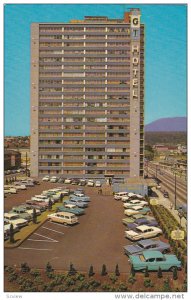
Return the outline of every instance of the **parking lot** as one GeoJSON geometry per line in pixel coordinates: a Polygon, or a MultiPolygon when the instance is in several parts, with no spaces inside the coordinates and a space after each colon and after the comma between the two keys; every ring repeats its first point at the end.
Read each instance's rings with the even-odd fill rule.
{"type": "MultiPolygon", "coordinates": [[[[42,226],[17,248],[11,249],[5,249],[4,258],[5,265],[19,265],[23,262],[27,262],[31,267],[44,268],[49,260],[55,269],[62,269],[67,270],[71,261],[74,264],[75,268],[81,271],[87,271],[92,263],[95,271],[100,271],[103,264],[106,264],[107,270],[111,272],[115,270],[117,262],[121,272],[130,272],[130,265],[128,261],[128,257],[124,255],[123,246],[131,243],[129,240],[125,239],[124,234],[125,227],[121,220],[124,216],[122,203],[114,200],[112,196],[108,196],[98,195],[98,188],[85,187],[85,191],[91,200],[89,206],[85,211],[85,215],[79,217],[79,224],[72,226],[72,227],[46,221],[42,226]]],[[[22,203],[36,194],[40,194],[43,190],[63,185],[61,184],[52,184],[44,181],[41,185],[29,188],[25,191],[21,191],[16,195],[8,195],[5,201],[5,211],[10,210],[13,205],[22,203]]],[[[71,186],[74,190],[77,186],[71,186]]]]}

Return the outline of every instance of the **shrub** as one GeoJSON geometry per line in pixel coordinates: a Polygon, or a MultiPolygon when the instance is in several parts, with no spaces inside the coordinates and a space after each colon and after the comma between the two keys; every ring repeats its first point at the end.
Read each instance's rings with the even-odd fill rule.
{"type": "Polygon", "coordinates": [[[10,273],[14,272],[14,268],[10,266],[7,266],[5,269],[6,272],[10,273]]]}
{"type": "Polygon", "coordinates": [[[106,265],[104,264],[103,263],[102,268],[101,275],[103,276],[107,275],[106,265]]]}
{"type": "Polygon", "coordinates": [[[10,273],[8,277],[8,281],[11,282],[15,281],[18,277],[18,275],[15,271],[14,273],[10,273]]]}
{"type": "Polygon", "coordinates": [[[144,286],[147,287],[153,287],[154,286],[151,280],[152,279],[144,279],[144,286]]]}
{"type": "Polygon", "coordinates": [[[95,274],[93,270],[93,266],[91,265],[89,269],[88,276],[90,277],[94,275],[95,274]]]}
{"type": "Polygon", "coordinates": [[[126,283],[121,282],[118,287],[118,291],[124,292],[129,290],[128,289],[126,285],[124,284],[126,283]]]}
{"type": "Polygon", "coordinates": [[[101,284],[101,282],[100,281],[92,280],[88,282],[90,283],[89,284],[93,287],[95,288],[100,286],[101,284]]]}
{"type": "Polygon", "coordinates": [[[170,283],[169,282],[169,278],[165,279],[167,280],[164,280],[163,289],[161,289],[165,292],[170,292],[171,290],[170,283]]]}
{"type": "Polygon", "coordinates": [[[30,268],[27,263],[21,263],[21,271],[22,273],[26,273],[30,272],[30,268]]]}
{"type": "Polygon", "coordinates": [[[68,277],[65,282],[68,287],[74,285],[75,284],[75,280],[72,278],[70,278],[68,277]]]}
{"type": "Polygon", "coordinates": [[[128,282],[132,284],[132,285],[136,282],[136,278],[131,274],[128,279],[128,282]]]}
{"type": "Polygon", "coordinates": [[[106,291],[110,291],[111,287],[110,284],[106,283],[103,283],[101,287],[102,289],[102,290],[106,291]]]}
{"type": "Polygon", "coordinates": [[[113,284],[115,284],[116,280],[117,282],[117,278],[116,274],[111,274],[109,277],[113,284]]]}
{"type": "Polygon", "coordinates": [[[80,273],[78,275],[77,273],[76,280],[83,281],[85,279],[85,275],[80,273]]]}
{"type": "Polygon", "coordinates": [[[35,277],[41,276],[40,275],[40,271],[36,269],[32,270],[31,269],[30,274],[35,277]]]}

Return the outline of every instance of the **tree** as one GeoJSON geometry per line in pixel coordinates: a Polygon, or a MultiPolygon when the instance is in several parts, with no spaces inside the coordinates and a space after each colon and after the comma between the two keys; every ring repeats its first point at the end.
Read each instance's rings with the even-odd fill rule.
{"type": "Polygon", "coordinates": [[[22,273],[26,273],[30,272],[30,268],[27,263],[21,263],[21,271],[22,273]]]}
{"type": "Polygon", "coordinates": [[[173,280],[177,280],[178,278],[177,268],[173,268],[173,280]]]}
{"type": "Polygon", "coordinates": [[[94,275],[93,266],[91,265],[89,269],[88,277],[89,276],[90,277],[94,275]]]}
{"type": "Polygon", "coordinates": [[[149,274],[148,267],[146,267],[145,272],[145,277],[149,277],[149,274]]]}
{"type": "Polygon", "coordinates": [[[102,268],[101,275],[103,276],[107,275],[106,265],[104,264],[103,263],[102,268]]]}
{"type": "Polygon", "coordinates": [[[131,274],[133,278],[135,275],[135,271],[133,267],[133,265],[131,265],[131,274]]]}
{"type": "Polygon", "coordinates": [[[52,210],[52,200],[50,198],[48,204],[48,209],[51,210],[52,210]]]}
{"type": "Polygon", "coordinates": [[[46,266],[46,273],[49,273],[54,271],[54,270],[51,265],[49,261],[46,266]]]}
{"type": "Polygon", "coordinates": [[[115,274],[116,276],[120,276],[120,274],[118,264],[117,264],[115,268],[115,274]]]}
{"type": "Polygon", "coordinates": [[[62,202],[64,197],[62,192],[60,195],[60,202],[62,202]]]}
{"type": "Polygon", "coordinates": [[[75,275],[76,273],[77,272],[72,263],[70,263],[70,267],[69,270],[68,275],[75,275]]]}
{"type": "Polygon", "coordinates": [[[32,220],[35,225],[37,222],[37,215],[36,210],[37,209],[33,208],[32,220]]]}
{"type": "Polygon", "coordinates": [[[11,224],[10,227],[10,233],[9,231],[10,238],[9,239],[10,243],[14,243],[15,242],[14,237],[14,233],[13,224],[11,224]]]}
{"type": "Polygon", "coordinates": [[[158,273],[157,274],[158,278],[162,278],[163,276],[161,268],[159,266],[158,273]]]}

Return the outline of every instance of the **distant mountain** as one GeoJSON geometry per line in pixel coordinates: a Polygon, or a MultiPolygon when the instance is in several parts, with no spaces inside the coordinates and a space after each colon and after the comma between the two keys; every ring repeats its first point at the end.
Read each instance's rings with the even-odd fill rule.
{"type": "Polygon", "coordinates": [[[150,132],[164,132],[183,131],[183,132],[187,131],[187,118],[185,117],[173,117],[171,118],[162,118],[145,125],[145,131],[150,132]]]}

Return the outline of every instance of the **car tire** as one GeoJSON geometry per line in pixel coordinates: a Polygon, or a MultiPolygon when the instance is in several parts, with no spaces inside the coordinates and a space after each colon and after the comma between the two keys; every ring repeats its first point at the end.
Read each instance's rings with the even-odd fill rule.
{"type": "Polygon", "coordinates": [[[168,270],[172,272],[176,269],[178,268],[176,267],[172,267],[168,270]]]}
{"type": "Polygon", "coordinates": [[[65,222],[64,221],[63,225],[67,226],[67,223],[65,222]]]}

